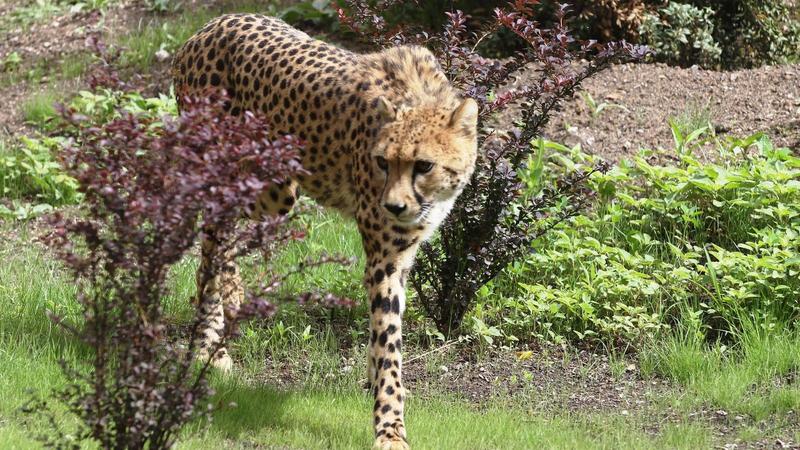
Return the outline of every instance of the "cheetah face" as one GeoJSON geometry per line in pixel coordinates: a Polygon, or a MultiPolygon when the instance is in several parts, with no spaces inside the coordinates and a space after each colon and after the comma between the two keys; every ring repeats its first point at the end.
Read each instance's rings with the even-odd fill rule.
{"type": "Polygon", "coordinates": [[[372,152],[372,164],[382,178],[383,190],[380,201],[385,215],[389,220],[402,225],[419,225],[436,227],[446,216],[458,196],[471,178],[477,154],[477,125],[478,107],[473,99],[465,99],[455,109],[429,108],[410,109],[398,108],[382,97],[379,102],[379,109],[387,121],[380,131],[372,152]]]}

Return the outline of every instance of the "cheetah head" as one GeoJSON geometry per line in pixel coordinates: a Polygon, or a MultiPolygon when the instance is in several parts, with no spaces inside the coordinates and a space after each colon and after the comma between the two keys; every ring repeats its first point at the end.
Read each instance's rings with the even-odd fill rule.
{"type": "Polygon", "coordinates": [[[388,219],[402,225],[421,225],[435,228],[446,216],[452,207],[455,200],[470,180],[474,170],[477,153],[477,128],[478,106],[474,100],[467,98],[454,108],[445,108],[441,106],[424,106],[413,108],[394,105],[388,100],[381,96],[378,107],[386,123],[379,132],[372,153],[372,161],[383,178],[383,192],[381,198],[381,205],[388,219]]]}

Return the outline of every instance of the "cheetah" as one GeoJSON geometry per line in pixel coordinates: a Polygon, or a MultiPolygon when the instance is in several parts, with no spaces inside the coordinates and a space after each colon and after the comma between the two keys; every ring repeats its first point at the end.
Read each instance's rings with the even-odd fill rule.
{"type": "MultiPolygon", "coordinates": [[[[249,14],[234,14],[215,18],[187,41],[175,54],[172,71],[176,92],[200,94],[210,89],[224,89],[230,97],[224,108],[233,116],[248,111],[264,116],[274,136],[295,135],[306,143],[300,152],[300,161],[306,172],[279,186],[270,187],[253,206],[253,216],[288,214],[300,190],[319,203],[354,219],[361,236],[366,259],[365,284],[369,301],[368,383],[375,400],[373,409],[374,449],[409,449],[403,417],[406,394],[401,377],[401,320],[405,307],[405,284],[419,244],[432,235],[472,177],[477,156],[478,105],[473,99],[460,97],[429,50],[418,46],[397,46],[377,53],[359,54],[319,41],[275,18],[249,14]]],[[[224,324],[223,304],[236,306],[243,296],[237,267],[232,262],[205,289],[215,289],[221,304],[210,311],[205,346],[213,344],[224,324]]],[[[223,349],[214,364],[224,369],[230,368],[231,358],[223,349]]],[[[208,239],[202,246],[203,260],[214,245],[208,239]]]]}

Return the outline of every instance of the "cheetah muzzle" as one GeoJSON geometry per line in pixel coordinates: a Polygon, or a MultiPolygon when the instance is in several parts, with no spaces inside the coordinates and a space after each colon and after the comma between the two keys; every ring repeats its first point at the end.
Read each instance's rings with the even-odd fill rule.
{"type": "MultiPolygon", "coordinates": [[[[253,216],[287,214],[295,203],[298,186],[319,203],[354,218],[361,235],[366,258],[365,282],[370,308],[368,382],[375,400],[373,411],[376,449],[408,449],[403,415],[406,392],[402,383],[402,315],[405,308],[405,282],[419,244],[430,236],[445,218],[472,175],[477,154],[477,103],[471,99],[462,99],[449,83],[432,54],[425,47],[401,46],[370,54],[356,54],[319,41],[273,17],[241,14],[217,17],[187,41],[175,55],[172,73],[178,94],[202,94],[211,89],[224,89],[231,98],[224,108],[234,116],[250,110],[267,118],[274,136],[293,134],[307,143],[300,152],[301,163],[308,173],[266,191],[254,207],[253,216]]],[[[224,322],[224,305],[237,306],[242,298],[241,282],[236,264],[231,260],[228,267],[203,287],[219,302],[208,307],[203,344],[207,349],[219,341],[224,322]]],[[[215,365],[228,369],[232,361],[224,349],[216,355],[215,365]]],[[[203,241],[201,264],[207,264],[214,245],[211,239],[203,241]]]]}

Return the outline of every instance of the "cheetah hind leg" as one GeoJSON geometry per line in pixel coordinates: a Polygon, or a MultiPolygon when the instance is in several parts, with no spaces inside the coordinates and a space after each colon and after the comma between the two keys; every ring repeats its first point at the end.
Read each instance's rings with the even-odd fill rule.
{"type": "MultiPolygon", "coordinates": [[[[197,273],[198,292],[203,290],[206,301],[201,303],[198,296],[196,302],[198,307],[202,308],[201,312],[203,319],[202,330],[197,343],[198,349],[198,360],[204,363],[209,360],[209,352],[216,350],[211,364],[224,372],[229,372],[232,368],[233,362],[226,348],[218,347],[225,330],[225,320],[233,317],[226,317],[226,312],[234,312],[244,300],[244,290],[238,267],[234,259],[233,251],[223,256],[222,269],[220,273],[215,274],[202,286],[202,274],[206,269],[216,248],[214,232],[207,230],[206,237],[201,244],[202,254],[201,265],[197,273]]],[[[294,181],[270,187],[251,208],[251,217],[257,219],[266,215],[283,215],[288,214],[295,202],[297,185],[294,181]]],[[[269,256],[269,249],[264,249],[266,260],[269,256]]]]}
{"type": "Polygon", "coordinates": [[[196,275],[198,290],[198,296],[195,301],[202,318],[201,331],[196,343],[198,350],[197,357],[198,361],[204,364],[209,360],[210,352],[214,353],[210,364],[224,372],[229,372],[232,368],[232,360],[226,348],[219,345],[225,332],[225,320],[232,317],[226,317],[226,312],[234,314],[244,299],[244,290],[239,271],[232,251],[222,255],[223,259],[219,273],[212,274],[203,287],[203,273],[207,271],[210,260],[216,248],[215,238],[213,233],[207,233],[201,244],[201,263],[196,275]]]}

